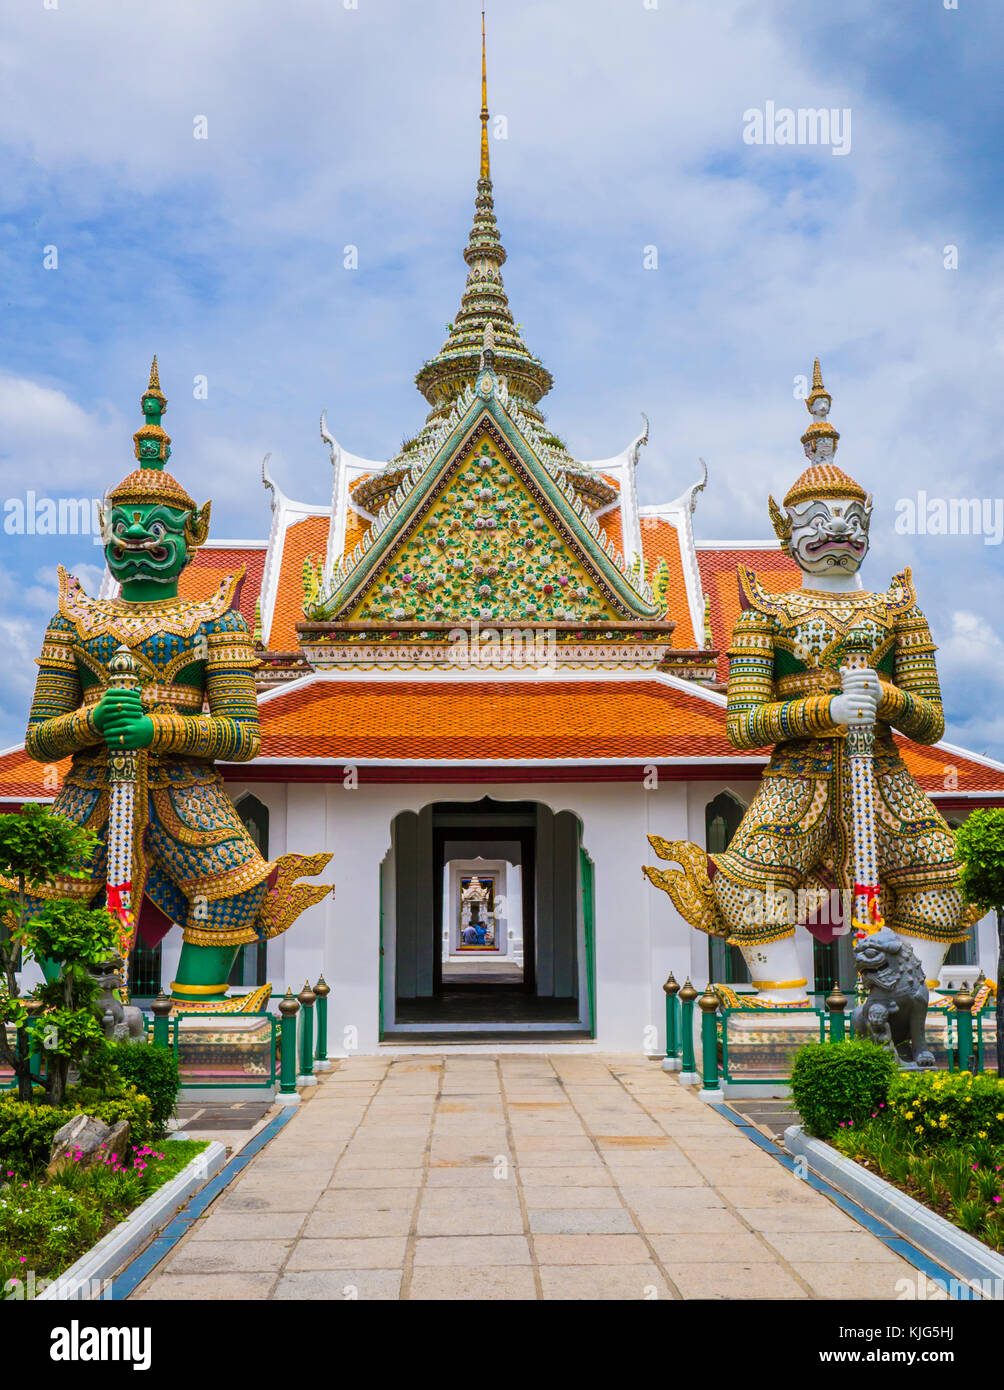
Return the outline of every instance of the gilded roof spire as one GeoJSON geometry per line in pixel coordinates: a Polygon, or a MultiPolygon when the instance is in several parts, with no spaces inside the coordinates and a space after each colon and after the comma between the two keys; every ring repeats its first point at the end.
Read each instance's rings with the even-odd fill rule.
{"type": "Polygon", "coordinates": [[[431,406],[427,426],[447,416],[456,397],[478,376],[486,322],[493,322],[497,369],[506,377],[510,394],[531,418],[542,424],[543,417],[536,404],[552,385],[551,373],[527,350],[508,303],[500,269],[507,259],[496,222],[489,164],[485,29],[482,9],[482,55],[481,156],[473,225],[463,256],[469,268],[461,304],[439,353],[424,364],[416,377],[417,386],[431,406]]]}
{"type": "Polygon", "coordinates": [[[483,3],[482,8],[482,102],[480,116],[482,129],[481,134],[480,179],[490,179],[490,166],[488,136],[488,128],[489,114],[487,102],[486,53],[485,22],[485,9],[483,3]]]}

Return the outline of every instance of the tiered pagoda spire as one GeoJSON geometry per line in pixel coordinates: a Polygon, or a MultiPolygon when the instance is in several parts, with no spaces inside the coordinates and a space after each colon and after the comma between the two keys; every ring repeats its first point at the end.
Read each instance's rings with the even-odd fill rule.
{"type": "Polygon", "coordinates": [[[544,423],[537,404],[553,384],[551,374],[526,348],[512,314],[502,280],[501,269],[507,258],[495,217],[490,169],[484,12],[482,16],[482,86],[480,162],[473,227],[463,256],[469,268],[461,304],[441,349],[416,375],[416,384],[432,408],[426,426],[435,425],[445,418],[463,389],[477,378],[487,323],[493,326],[496,369],[506,377],[509,390],[522,410],[536,423],[544,423]]]}

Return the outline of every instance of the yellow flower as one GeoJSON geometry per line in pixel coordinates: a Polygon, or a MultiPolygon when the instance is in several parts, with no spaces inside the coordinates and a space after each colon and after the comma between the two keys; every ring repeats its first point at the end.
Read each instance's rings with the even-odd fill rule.
{"type": "Polygon", "coordinates": [[[981,1139],[987,1137],[987,1131],[978,1131],[978,1135],[981,1139]]]}
{"type": "Polygon", "coordinates": [[[916,1133],[921,1133],[923,1130],[923,1125],[918,1125],[914,1127],[916,1133]]]}
{"type": "Polygon", "coordinates": [[[911,1119],[914,1117],[914,1113],[911,1109],[911,1111],[905,1112],[905,1119],[911,1119]]]}

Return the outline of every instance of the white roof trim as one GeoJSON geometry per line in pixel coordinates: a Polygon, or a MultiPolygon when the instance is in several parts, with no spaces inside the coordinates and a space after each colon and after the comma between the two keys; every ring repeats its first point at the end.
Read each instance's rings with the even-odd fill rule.
{"type": "Polygon", "coordinates": [[[693,499],[704,483],[696,483],[679,498],[669,503],[643,506],[640,510],[640,524],[643,529],[647,518],[652,518],[670,525],[676,530],[680,540],[680,551],[689,611],[697,648],[703,647],[704,635],[704,612],[705,602],[696,554],[692,523],[693,499]]]}
{"type": "Polygon", "coordinates": [[[272,518],[259,602],[261,615],[262,641],[267,649],[269,645],[273,618],[278,591],[286,533],[290,526],[308,517],[328,515],[328,507],[295,502],[286,497],[267,469],[271,455],[267,454],[262,463],[262,482],[271,494],[272,518]]]}
{"type": "Polygon", "coordinates": [[[605,460],[581,461],[581,466],[596,472],[610,474],[618,480],[620,497],[596,511],[597,520],[606,512],[617,506],[621,507],[621,552],[627,565],[631,565],[643,552],[639,519],[639,513],[635,473],[641,447],[648,443],[649,425],[648,418],[642,413],[644,424],[643,431],[617,455],[605,460]]]}
{"type": "MultiPolygon", "coordinates": [[[[329,530],[325,558],[325,575],[330,577],[344,552],[346,537],[346,514],[350,501],[350,482],[364,474],[381,472],[386,466],[386,461],[373,461],[355,455],[344,449],[327,428],[325,410],[320,417],[320,431],[322,440],[328,445],[333,472],[329,530]]],[[[353,510],[372,521],[372,517],[353,505],[353,510]]]]}
{"type": "Polygon", "coordinates": [[[695,542],[697,550],[747,550],[780,551],[780,546],[777,540],[730,540],[703,540],[695,542]]]}
{"type": "Polygon", "coordinates": [[[281,758],[256,758],[250,766],[281,766],[290,764],[320,766],[388,766],[469,767],[473,768],[490,767],[615,766],[625,765],[684,766],[699,765],[747,767],[755,774],[769,760],[756,754],[742,759],[734,756],[718,757],[697,756],[677,758],[651,757],[634,754],[630,756],[602,758],[438,759],[416,758],[375,758],[344,756],[281,758]]]}
{"type": "Polygon", "coordinates": [[[493,683],[510,684],[577,684],[602,682],[606,684],[649,682],[655,685],[667,684],[683,693],[724,705],[725,697],[694,684],[649,668],[603,669],[590,668],[572,669],[560,667],[481,668],[473,665],[466,667],[405,670],[377,666],[371,669],[352,668],[313,672],[288,683],[280,684],[260,694],[258,704],[263,705],[313,685],[382,684],[393,686],[403,684],[456,685],[493,683]]]}

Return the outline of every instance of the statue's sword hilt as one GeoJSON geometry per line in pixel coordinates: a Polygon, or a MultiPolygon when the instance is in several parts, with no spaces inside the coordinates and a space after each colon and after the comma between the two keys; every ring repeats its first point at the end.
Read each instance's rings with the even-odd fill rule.
{"type": "MultiPolygon", "coordinates": [[[[854,870],[855,874],[853,928],[857,935],[870,934],[884,925],[880,907],[880,889],[878,873],[874,805],[874,724],[848,725],[844,748],[850,764],[854,870]]],[[[874,645],[868,634],[860,629],[853,629],[844,640],[845,664],[849,669],[865,669],[874,645]]]]}
{"type": "MultiPolygon", "coordinates": [[[[108,744],[108,769],[110,796],[107,842],[106,898],[108,908],[122,923],[120,943],[123,960],[123,989],[127,989],[129,958],[135,928],[132,895],[133,834],[138,754],[136,750],[115,747],[108,744]]],[[[140,684],[139,667],[128,646],[120,644],[110,662],[108,685],[109,690],[136,690],[140,684]]]]}

